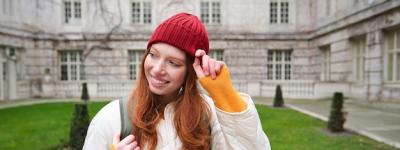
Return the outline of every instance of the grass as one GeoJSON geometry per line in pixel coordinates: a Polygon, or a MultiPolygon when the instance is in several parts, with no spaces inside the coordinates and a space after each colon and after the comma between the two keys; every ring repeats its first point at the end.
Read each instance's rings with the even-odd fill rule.
{"type": "MultiPolygon", "coordinates": [[[[333,134],[326,131],[326,123],[307,116],[289,109],[277,109],[259,105],[257,107],[261,119],[263,127],[269,138],[273,150],[297,149],[316,150],[322,149],[327,150],[344,150],[348,149],[355,150],[360,149],[364,150],[373,149],[387,150],[395,148],[389,146],[350,132],[338,134],[333,134]]],[[[72,117],[73,103],[51,103],[17,107],[14,108],[0,109],[0,120],[2,120],[0,124],[0,149],[50,149],[68,140],[70,123],[72,117]]],[[[89,110],[91,117],[107,103],[105,102],[89,103],[89,110]]]]}
{"type": "Polygon", "coordinates": [[[262,124],[263,128],[269,139],[271,144],[271,148],[275,150],[291,150],[295,149],[310,150],[376,150],[394,150],[395,148],[382,143],[377,142],[366,137],[351,132],[335,133],[329,133],[326,127],[326,123],[311,117],[305,115],[290,109],[274,108],[258,105],[257,108],[262,124]]]}
{"type": "MultiPolygon", "coordinates": [[[[35,150],[50,149],[55,146],[68,141],[70,124],[74,107],[74,103],[70,102],[71,103],[53,103],[41,104],[4,109],[0,109],[0,119],[2,123],[0,123],[0,149],[33,149],[35,150]]],[[[89,103],[89,109],[90,115],[93,116],[102,107],[107,103],[103,102],[104,103],[89,103]]]]}

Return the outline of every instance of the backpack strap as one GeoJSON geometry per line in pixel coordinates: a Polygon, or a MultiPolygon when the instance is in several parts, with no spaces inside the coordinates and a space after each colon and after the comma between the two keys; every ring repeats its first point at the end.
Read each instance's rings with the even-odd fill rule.
{"type": "MultiPolygon", "coordinates": [[[[133,129],[131,119],[131,115],[134,115],[129,112],[133,111],[134,113],[133,109],[129,110],[128,109],[128,98],[126,97],[121,97],[119,100],[120,111],[121,123],[121,129],[120,134],[121,132],[120,138],[121,140],[130,135],[131,134],[132,134],[133,129]]],[[[133,108],[135,107],[135,103],[133,103],[133,108]]]]}

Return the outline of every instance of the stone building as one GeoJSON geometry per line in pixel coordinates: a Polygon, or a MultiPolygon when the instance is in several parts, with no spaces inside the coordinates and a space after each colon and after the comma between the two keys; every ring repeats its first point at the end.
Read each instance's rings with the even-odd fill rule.
{"type": "Polygon", "coordinates": [[[330,97],[334,91],[342,91],[346,97],[359,100],[377,101],[382,100],[393,100],[400,101],[400,1],[396,0],[222,0],[116,0],[112,1],[100,0],[0,0],[0,79],[0,99],[18,99],[30,97],[80,97],[81,82],[88,82],[89,93],[93,97],[116,97],[127,95],[135,84],[140,60],[153,29],[166,18],[178,12],[187,12],[197,15],[206,26],[210,39],[211,56],[226,62],[230,68],[234,84],[237,89],[255,96],[273,96],[276,84],[282,85],[284,97],[315,99],[330,97]]]}

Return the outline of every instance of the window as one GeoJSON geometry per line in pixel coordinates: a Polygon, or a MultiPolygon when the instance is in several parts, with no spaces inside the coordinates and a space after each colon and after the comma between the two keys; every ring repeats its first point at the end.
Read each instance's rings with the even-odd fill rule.
{"type": "Polygon", "coordinates": [[[366,40],[365,36],[363,37],[351,40],[353,55],[352,54],[353,60],[352,58],[353,64],[353,77],[354,81],[361,81],[363,80],[364,70],[364,63],[366,44],[366,40]]]}
{"type": "Polygon", "coordinates": [[[64,0],[64,22],[67,24],[80,24],[81,20],[81,15],[82,17],[81,11],[81,4],[80,0],[64,0]]]}
{"type": "Polygon", "coordinates": [[[282,0],[274,0],[270,2],[270,23],[273,24],[288,24],[289,22],[289,2],[282,0]]]}
{"type": "Polygon", "coordinates": [[[326,81],[330,80],[330,70],[331,66],[330,59],[331,55],[330,48],[329,46],[325,46],[320,48],[322,55],[322,64],[321,69],[322,67],[321,74],[321,81],[326,81]]]}
{"type": "Polygon", "coordinates": [[[7,64],[8,63],[4,62],[2,63],[3,67],[2,70],[3,68],[3,73],[2,71],[3,75],[3,81],[6,81],[7,79],[7,73],[8,69],[7,71],[8,67],[7,69],[7,64]]]}
{"type": "Polygon", "coordinates": [[[399,82],[400,80],[400,30],[396,30],[398,31],[391,31],[386,33],[385,38],[386,49],[385,58],[386,56],[385,66],[386,72],[385,70],[386,76],[386,81],[391,82],[399,82]]]}
{"type": "Polygon", "coordinates": [[[325,8],[326,12],[325,11],[326,14],[324,15],[329,16],[331,15],[331,10],[332,0],[326,0],[326,10],[325,8]]]}
{"type": "Polygon", "coordinates": [[[267,60],[267,79],[270,80],[290,80],[291,78],[291,55],[292,51],[290,50],[270,50],[268,51],[267,60]]]}
{"type": "Polygon", "coordinates": [[[137,1],[133,1],[131,4],[131,10],[132,16],[131,20],[133,24],[151,24],[152,20],[151,21],[152,15],[151,10],[152,12],[152,7],[151,2],[137,1]]]}
{"type": "Polygon", "coordinates": [[[59,79],[67,81],[78,80],[83,80],[85,79],[85,75],[84,70],[85,70],[83,62],[83,56],[82,58],[83,51],[79,50],[74,50],[76,51],[61,51],[60,50],[59,55],[60,68],[61,78],[59,79]]]}
{"type": "Polygon", "coordinates": [[[206,24],[220,24],[221,22],[221,13],[220,2],[218,1],[214,1],[208,0],[210,1],[202,1],[200,6],[201,8],[201,21],[206,24]]]}
{"type": "Polygon", "coordinates": [[[2,12],[4,15],[13,16],[14,12],[14,0],[2,0],[2,12]]]}
{"type": "Polygon", "coordinates": [[[130,50],[128,51],[129,57],[129,79],[131,80],[135,80],[137,79],[140,68],[141,59],[144,54],[144,50],[130,50]]]}
{"type": "Polygon", "coordinates": [[[210,57],[215,59],[219,61],[223,61],[223,50],[210,50],[209,55],[210,57]]]}

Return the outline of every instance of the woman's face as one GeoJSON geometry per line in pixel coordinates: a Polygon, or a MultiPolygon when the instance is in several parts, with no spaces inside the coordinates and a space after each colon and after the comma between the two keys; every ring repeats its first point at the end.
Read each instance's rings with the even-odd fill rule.
{"type": "Polygon", "coordinates": [[[157,43],[152,45],[149,52],[144,61],[144,66],[145,76],[148,82],[151,93],[152,92],[155,94],[168,97],[174,95],[182,85],[185,79],[186,71],[187,68],[186,63],[186,56],[184,52],[177,48],[171,45],[164,43],[157,43]]]}

